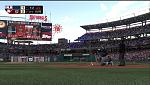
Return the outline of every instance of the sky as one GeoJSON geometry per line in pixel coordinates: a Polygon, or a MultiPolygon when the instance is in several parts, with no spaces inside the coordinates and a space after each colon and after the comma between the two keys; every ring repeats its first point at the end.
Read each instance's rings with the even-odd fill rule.
{"type": "Polygon", "coordinates": [[[49,21],[50,21],[54,24],[52,25],[59,24],[63,27],[61,28],[63,28],[61,32],[56,34],[51,37],[53,37],[51,42],[35,42],[36,44],[39,43],[45,43],[43,44],[52,43],[56,43],[58,42],[58,38],[65,38],[71,41],[71,42],[75,42],[73,41],[87,32],[82,28],[79,26],[85,25],[101,23],[103,22],[117,20],[121,18],[121,19],[134,16],[133,15],[134,12],[136,16],[137,15],[140,14],[144,12],[149,11],[148,8],[150,8],[150,1],[0,1],[0,16],[5,16],[22,17],[27,17],[30,15],[18,14],[11,14],[11,15],[6,13],[5,8],[6,5],[42,5],[44,8],[44,13],[39,15],[44,15],[48,16],[49,21]],[[51,18],[50,16],[51,14],[51,18]]]}

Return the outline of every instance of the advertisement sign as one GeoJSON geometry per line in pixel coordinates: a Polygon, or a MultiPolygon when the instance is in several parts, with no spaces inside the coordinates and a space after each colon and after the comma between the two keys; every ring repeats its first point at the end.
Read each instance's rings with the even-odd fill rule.
{"type": "Polygon", "coordinates": [[[43,41],[44,40],[51,41],[52,39],[52,23],[42,23],[41,32],[41,36],[43,41]]]}
{"type": "Polygon", "coordinates": [[[33,57],[28,57],[28,61],[31,62],[33,61],[33,57]]]}
{"type": "Polygon", "coordinates": [[[37,15],[39,16],[35,15],[30,15],[29,20],[32,20],[30,21],[34,20],[38,20],[47,21],[47,16],[41,16],[37,15]]]}

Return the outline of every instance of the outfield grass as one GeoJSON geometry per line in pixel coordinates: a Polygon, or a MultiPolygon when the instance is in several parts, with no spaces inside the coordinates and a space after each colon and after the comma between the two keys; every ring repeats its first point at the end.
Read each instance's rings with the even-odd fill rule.
{"type": "Polygon", "coordinates": [[[100,69],[94,68],[62,68],[50,67],[46,67],[44,66],[48,64],[38,64],[32,63],[34,64],[0,64],[0,85],[149,85],[150,83],[150,69],[147,68],[143,69],[131,69],[123,68],[125,69],[109,68],[98,68],[100,69]]]}

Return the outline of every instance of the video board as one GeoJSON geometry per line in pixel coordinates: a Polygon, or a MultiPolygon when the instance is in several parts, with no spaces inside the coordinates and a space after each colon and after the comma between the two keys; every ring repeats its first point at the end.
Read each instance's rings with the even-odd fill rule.
{"type": "Polygon", "coordinates": [[[30,22],[16,21],[8,21],[8,33],[7,37],[10,38],[23,39],[27,39],[38,40],[42,37],[40,37],[41,29],[41,24],[37,22],[30,22]]]}
{"type": "Polygon", "coordinates": [[[52,39],[52,23],[42,23],[41,28],[41,36],[42,40],[51,41],[52,39]]]}
{"type": "Polygon", "coordinates": [[[8,38],[10,39],[14,38],[12,39],[23,40],[38,40],[51,41],[52,39],[52,23],[47,23],[33,22],[17,21],[12,21],[8,20],[10,21],[4,20],[0,20],[0,39],[4,39],[8,38]]]}
{"type": "Polygon", "coordinates": [[[7,35],[7,21],[5,20],[0,20],[0,37],[1,39],[5,39],[7,35]]]}

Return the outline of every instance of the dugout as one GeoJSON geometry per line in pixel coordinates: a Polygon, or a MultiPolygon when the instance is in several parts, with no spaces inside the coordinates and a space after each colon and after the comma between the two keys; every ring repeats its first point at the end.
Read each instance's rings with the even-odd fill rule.
{"type": "Polygon", "coordinates": [[[74,54],[65,54],[61,55],[61,57],[59,59],[59,60],[67,62],[82,62],[80,61],[85,62],[89,62],[93,61],[91,62],[95,61],[95,56],[87,54],[76,55],[74,54]]]}
{"type": "Polygon", "coordinates": [[[61,61],[74,62],[81,62],[79,61],[88,62],[95,61],[95,57],[93,54],[92,56],[89,50],[90,49],[84,48],[79,49],[81,48],[75,48],[77,49],[62,49],[60,50],[60,54],[61,58],[60,56],[61,61]]]}

